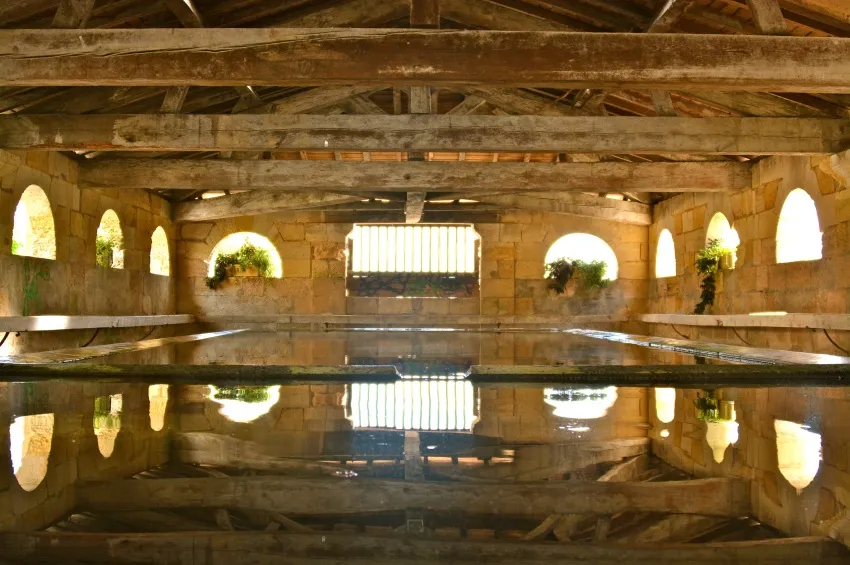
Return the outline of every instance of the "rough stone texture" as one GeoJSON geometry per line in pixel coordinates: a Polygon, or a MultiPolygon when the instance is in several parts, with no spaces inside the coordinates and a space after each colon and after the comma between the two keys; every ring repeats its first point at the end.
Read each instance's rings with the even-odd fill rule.
{"type": "MultiPolygon", "coordinates": [[[[77,315],[174,314],[174,276],[166,277],[149,273],[152,234],[157,227],[163,227],[173,250],[174,233],[170,220],[170,206],[165,200],[143,191],[124,192],[120,196],[117,190],[92,190],[77,188],[77,164],[56,152],[16,152],[0,150],[0,273],[0,315],[37,315],[46,314],[77,315]],[[11,255],[14,212],[22,193],[33,183],[46,193],[51,205],[56,231],[56,261],[11,255]],[[123,233],[125,268],[120,270],[97,267],[95,261],[95,243],[97,229],[103,214],[108,209],[115,210],[120,220],[123,233]]],[[[10,337],[1,352],[8,353],[81,345],[92,335],[88,332],[48,332],[10,337]]],[[[139,338],[143,333],[141,329],[101,332],[98,343],[139,338]]]]}
{"type": "MultiPolygon", "coordinates": [[[[838,179],[823,172],[819,166],[821,158],[795,157],[771,157],[760,162],[755,169],[752,189],[732,193],[686,194],[674,197],[655,206],[653,223],[650,227],[650,272],[654,273],[654,264],[659,234],[666,228],[672,233],[675,245],[677,277],[650,280],[648,311],[655,313],[690,313],[699,299],[700,278],[694,267],[696,253],[704,246],[709,222],[715,213],[722,212],[737,231],[741,241],[734,270],[720,272],[717,278],[717,295],[711,314],[745,314],[753,312],[776,311],[811,313],[846,313],[850,299],[850,196],[847,179],[838,179]],[[779,214],[786,197],[794,188],[802,188],[812,197],[817,207],[823,239],[823,258],[819,260],[777,264],[776,259],[776,231],[779,214]]],[[[740,338],[729,328],[679,327],[679,331],[694,339],[742,345],[741,338],[753,346],[837,354],[842,354],[820,330],[798,329],[739,329],[740,338]]],[[[669,325],[650,325],[647,333],[669,337],[679,337],[669,325]]],[[[830,334],[845,349],[850,348],[850,335],[839,331],[830,334]]]]}

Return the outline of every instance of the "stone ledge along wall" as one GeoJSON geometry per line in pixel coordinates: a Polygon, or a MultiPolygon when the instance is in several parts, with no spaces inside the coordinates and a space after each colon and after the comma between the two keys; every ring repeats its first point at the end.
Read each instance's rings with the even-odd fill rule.
{"type": "MultiPolygon", "coordinates": [[[[81,189],[77,187],[78,169],[76,163],[56,152],[0,151],[0,309],[0,316],[37,315],[117,315],[170,314],[175,312],[175,261],[171,260],[171,276],[152,275],[149,271],[151,236],[159,225],[165,230],[173,258],[175,234],[170,221],[170,203],[143,190],[97,189],[81,189]],[[53,215],[56,238],[56,260],[11,255],[14,213],[21,195],[31,184],[40,187],[49,199],[53,215]],[[124,242],[125,269],[109,269],[96,266],[95,242],[97,230],[104,212],[113,209],[120,219],[124,242]]],[[[80,346],[91,337],[92,331],[80,331],[23,333],[19,336],[10,335],[0,354],[80,346]]],[[[100,331],[97,343],[139,339],[149,328],[100,331]]],[[[172,330],[164,329],[154,335],[161,336],[172,330]]]]}
{"type": "MultiPolygon", "coordinates": [[[[649,313],[691,313],[699,300],[700,278],[694,267],[697,252],[704,246],[709,222],[716,212],[722,212],[740,236],[735,269],[718,273],[716,301],[709,314],[747,314],[752,312],[781,311],[792,313],[824,313],[847,314],[850,302],[850,192],[847,179],[828,172],[821,157],[770,157],[755,165],[752,189],[728,193],[680,194],[655,206],[649,239],[650,249],[649,313]],[[787,195],[796,187],[804,190],[814,199],[823,236],[823,259],[780,264],[776,263],[776,230],[780,211],[787,195]],[[671,231],[675,245],[677,277],[659,279],[654,277],[658,237],[663,229],[671,231]]],[[[847,355],[830,343],[821,330],[795,329],[741,329],[737,331],[751,346],[847,355]]],[[[730,328],[678,327],[679,331],[694,339],[738,345],[745,345],[730,328]]],[[[668,324],[649,325],[648,334],[680,338],[668,324]]],[[[831,332],[832,337],[846,349],[850,349],[849,332],[831,332]]]]}
{"type": "Polygon", "coordinates": [[[572,216],[524,212],[513,212],[500,215],[498,223],[478,223],[473,225],[480,236],[481,271],[480,298],[402,298],[345,296],[345,260],[346,238],[354,225],[350,223],[335,223],[323,212],[283,212],[209,222],[187,223],[179,227],[180,238],[177,248],[179,267],[178,312],[207,316],[325,314],[412,314],[435,315],[534,316],[564,317],[582,314],[601,314],[627,317],[644,311],[647,280],[648,241],[646,227],[572,216]],[[590,233],[603,239],[612,247],[619,261],[619,279],[605,290],[577,290],[569,296],[556,296],[547,290],[543,277],[545,253],[558,237],[575,232],[590,233]],[[253,232],[268,238],[279,252],[283,263],[283,279],[234,276],[215,290],[208,289],[204,282],[208,269],[207,263],[216,244],[226,236],[238,232],[253,232]]]}

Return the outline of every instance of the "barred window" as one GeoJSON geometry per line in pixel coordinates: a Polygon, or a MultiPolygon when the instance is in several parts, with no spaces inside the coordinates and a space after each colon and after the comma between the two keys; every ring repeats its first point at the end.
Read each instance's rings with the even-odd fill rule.
{"type": "Polygon", "coordinates": [[[355,225],[350,238],[350,269],[353,273],[477,273],[476,246],[478,236],[472,227],[467,225],[355,225]]]}

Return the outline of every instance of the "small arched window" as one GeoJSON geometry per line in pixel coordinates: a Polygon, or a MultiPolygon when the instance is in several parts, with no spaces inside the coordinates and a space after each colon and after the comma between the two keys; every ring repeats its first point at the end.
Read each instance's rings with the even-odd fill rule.
{"type": "Polygon", "coordinates": [[[545,265],[560,259],[577,260],[588,262],[600,260],[606,263],[605,280],[616,280],[618,275],[618,264],[616,256],[610,246],[602,239],[594,235],[583,233],[573,233],[562,237],[555,241],[549,249],[545,257],[545,265]]]}
{"type": "Polygon", "coordinates": [[[675,248],[672,235],[669,230],[665,229],[660,233],[657,246],[656,255],[655,270],[656,278],[676,277],[676,267],[675,248]]]}
{"type": "Polygon", "coordinates": [[[799,493],[810,484],[817,474],[821,458],[821,435],[808,430],[806,426],[793,422],[781,420],[775,420],[774,424],[776,439],[778,467],[781,474],[799,493]]]}
{"type": "Polygon", "coordinates": [[[121,428],[121,417],[123,398],[121,394],[105,396],[95,398],[95,406],[93,422],[93,427],[100,453],[106,458],[110,457],[114,450],[115,441],[121,428]]]}
{"type": "Polygon", "coordinates": [[[676,388],[658,387],[655,390],[655,402],[656,416],[661,423],[671,423],[675,418],[676,388]]]}
{"type": "Polygon", "coordinates": [[[155,431],[163,430],[169,394],[168,396],[169,385],[165,384],[149,385],[148,395],[149,397],[149,416],[151,429],[155,431]]]}
{"type": "Polygon", "coordinates": [[[216,244],[211,254],[209,262],[208,276],[212,277],[215,273],[215,265],[218,255],[224,253],[228,254],[237,252],[241,247],[247,243],[268,252],[271,263],[271,277],[280,279],[283,275],[283,268],[281,259],[279,253],[269,239],[252,232],[238,232],[225,237],[216,244]]]}
{"type": "Polygon", "coordinates": [[[54,414],[39,414],[19,417],[15,418],[9,429],[10,435],[10,447],[13,471],[21,488],[26,491],[34,491],[46,476],[51,448],[54,425],[54,414]]]}
{"type": "Polygon", "coordinates": [[[99,266],[106,268],[124,269],[124,246],[123,235],[119,219],[116,213],[110,209],[103,214],[101,221],[97,230],[96,241],[96,261],[99,266]]]}
{"type": "Polygon", "coordinates": [[[706,245],[712,240],[718,240],[723,248],[729,249],[731,253],[733,268],[737,260],[737,249],[740,243],[740,239],[736,230],[732,227],[724,214],[720,212],[716,212],[709,223],[706,235],[706,245]]]}
{"type": "Polygon", "coordinates": [[[30,185],[23,193],[16,207],[14,216],[11,253],[15,255],[52,259],[56,259],[56,239],[54,221],[49,200],[43,190],[35,185],[30,185]]]}
{"type": "Polygon", "coordinates": [[[776,257],[777,263],[783,263],[822,259],[822,233],[820,229],[817,210],[813,199],[803,189],[797,188],[790,192],[781,209],[777,226],[776,241],[776,257]]]}
{"type": "Polygon", "coordinates": [[[164,229],[161,226],[156,228],[152,235],[151,241],[150,272],[157,275],[166,276],[170,276],[170,256],[168,242],[164,229]]]}

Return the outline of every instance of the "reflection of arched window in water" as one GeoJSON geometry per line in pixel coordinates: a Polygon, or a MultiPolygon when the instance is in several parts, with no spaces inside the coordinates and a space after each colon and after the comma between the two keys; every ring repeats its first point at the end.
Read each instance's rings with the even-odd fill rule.
{"type": "Polygon", "coordinates": [[[209,385],[211,400],[221,405],[219,413],[230,421],[241,423],[251,422],[268,413],[271,409],[280,400],[280,385],[269,386],[221,387],[209,385]]]}
{"type": "Polygon", "coordinates": [[[347,412],[346,417],[351,420],[354,428],[386,428],[402,430],[440,430],[471,431],[477,419],[478,404],[473,384],[460,378],[436,377],[432,378],[406,378],[394,383],[353,383],[347,389],[345,404],[347,412]]]}
{"type": "Polygon", "coordinates": [[[566,388],[548,388],[544,390],[544,401],[555,408],[553,413],[556,417],[576,419],[595,419],[604,417],[617,400],[617,387],[610,386],[603,388],[584,388],[580,389],[566,388]]]}
{"type": "Polygon", "coordinates": [[[121,428],[122,394],[108,395],[95,398],[95,407],[93,423],[94,432],[96,436],[100,453],[106,458],[110,457],[113,453],[115,441],[121,428]]]}
{"type": "Polygon", "coordinates": [[[169,385],[161,384],[149,386],[148,394],[149,400],[149,413],[151,430],[158,431],[163,430],[168,398],[168,391],[169,385]]]}
{"type": "Polygon", "coordinates": [[[13,471],[22,489],[26,491],[33,491],[42,481],[46,475],[51,448],[54,424],[54,414],[39,414],[15,418],[9,428],[10,436],[10,447],[13,471]]]}
{"type": "Polygon", "coordinates": [[[663,423],[671,423],[675,418],[676,389],[672,388],[655,388],[655,405],[656,415],[659,421],[663,423]]]}
{"type": "Polygon", "coordinates": [[[779,471],[791,485],[795,487],[799,493],[810,484],[817,474],[821,458],[821,435],[808,430],[806,426],[785,420],[775,420],[774,424],[776,435],[777,455],[779,471]]]}
{"type": "Polygon", "coordinates": [[[738,423],[734,421],[720,421],[716,422],[706,422],[706,442],[712,450],[714,460],[718,463],[722,463],[725,457],[725,451],[729,446],[734,444],[738,441],[739,435],[738,429],[739,427],[738,423]]]}

